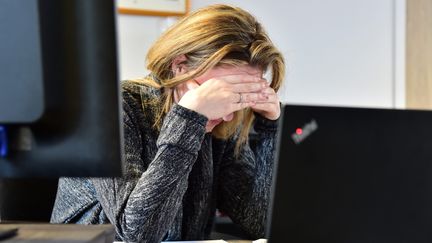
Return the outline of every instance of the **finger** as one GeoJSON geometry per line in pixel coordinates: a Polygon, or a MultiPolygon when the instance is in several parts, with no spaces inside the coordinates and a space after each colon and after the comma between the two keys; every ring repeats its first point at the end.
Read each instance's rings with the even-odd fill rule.
{"type": "Polygon", "coordinates": [[[244,109],[248,107],[252,107],[257,103],[253,102],[243,102],[241,103],[232,103],[231,106],[231,111],[233,112],[238,111],[244,109]]]}
{"type": "Polygon", "coordinates": [[[267,87],[261,91],[263,92],[261,93],[270,94],[268,95],[275,94],[276,94],[275,90],[267,85],[267,87]]]}
{"type": "Polygon", "coordinates": [[[267,88],[267,84],[264,82],[259,82],[255,83],[242,83],[232,84],[231,88],[233,92],[242,93],[262,92],[267,88]]]}
{"type": "Polygon", "coordinates": [[[268,95],[266,94],[254,92],[252,93],[238,93],[240,97],[241,94],[241,100],[239,96],[235,103],[244,102],[242,103],[255,102],[267,102],[268,98],[268,95]]]}
{"type": "Polygon", "coordinates": [[[263,104],[257,104],[253,106],[252,105],[252,110],[257,113],[268,119],[273,120],[275,120],[279,118],[280,116],[280,109],[273,104],[267,103],[263,104]]]}
{"type": "Polygon", "coordinates": [[[274,104],[270,103],[257,103],[253,106],[253,110],[256,111],[263,111],[267,112],[273,110],[274,108],[274,104]]]}
{"type": "Polygon", "coordinates": [[[264,98],[256,101],[258,103],[273,103],[271,104],[279,103],[279,98],[277,94],[263,94],[261,95],[265,97],[264,98]]]}
{"type": "Polygon", "coordinates": [[[261,77],[252,75],[244,74],[237,74],[235,75],[228,75],[219,77],[219,79],[220,79],[233,84],[244,83],[252,83],[261,82],[263,81],[261,77]]]}

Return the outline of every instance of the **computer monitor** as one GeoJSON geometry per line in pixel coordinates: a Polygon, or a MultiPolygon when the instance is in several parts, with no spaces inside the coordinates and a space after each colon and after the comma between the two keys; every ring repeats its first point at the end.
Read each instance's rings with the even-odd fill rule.
{"type": "Polygon", "coordinates": [[[273,193],[267,229],[268,243],[291,242],[329,242],[333,243],[352,242],[390,242],[394,243],[417,242],[432,242],[432,130],[430,126],[432,119],[432,111],[311,106],[285,105],[281,117],[278,146],[275,163],[273,193]]]}
{"type": "Polygon", "coordinates": [[[84,176],[92,177],[121,176],[122,170],[122,127],[120,95],[118,75],[115,18],[115,5],[113,0],[1,0],[0,5],[0,131],[0,177],[20,178],[37,177],[84,176]]]}

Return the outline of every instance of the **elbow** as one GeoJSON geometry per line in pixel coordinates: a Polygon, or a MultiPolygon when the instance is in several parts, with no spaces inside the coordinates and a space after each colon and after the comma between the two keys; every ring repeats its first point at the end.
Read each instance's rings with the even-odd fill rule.
{"type": "Polygon", "coordinates": [[[158,231],[158,227],[147,225],[145,221],[141,217],[140,219],[133,217],[122,216],[124,217],[118,218],[115,223],[116,233],[116,238],[121,241],[126,242],[160,242],[163,240],[164,234],[158,231]]]}

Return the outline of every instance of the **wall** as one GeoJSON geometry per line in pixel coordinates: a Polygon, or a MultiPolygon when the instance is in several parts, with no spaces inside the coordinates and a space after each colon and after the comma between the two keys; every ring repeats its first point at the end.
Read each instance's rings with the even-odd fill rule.
{"type": "MultiPolygon", "coordinates": [[[[286,84],[280,92],[283,101],[293,103],[338,105],[372,107],[390,107],[403,106],[403,95],[399,95],[404,86],[397,83],[404,83],[403,74],[396,70],[398,53],[403,53],[399,31],[402,27],[395,26],[405,21],[398,21],[398,13],[403,12],[399,7],[401,0],[348,0],[291,0],[274,2],[255,0],[242,1],[236,0],[191,0],[191,10],[210,4],[223,2],[239,6],[253,13],[263,24],[274,42],[286,57],[287,71],[286,84]]],[[[144,64],[145,53],[150,45],[173,20],[159,17],[119,15],[120,58],[122,78],[140,77],[145,73],[144,64]]]]}
{"type": "Polygon", "coordinates": [[[168,18],[145,16],[120,14],[117,19],[118,39],[120,63],[120,75],[122,80],[127,79],[141,77],[147,72],[145,68],[145,56],[147,51],[153,42],[155,41],[162,31],[162,27],[168,18]]]}

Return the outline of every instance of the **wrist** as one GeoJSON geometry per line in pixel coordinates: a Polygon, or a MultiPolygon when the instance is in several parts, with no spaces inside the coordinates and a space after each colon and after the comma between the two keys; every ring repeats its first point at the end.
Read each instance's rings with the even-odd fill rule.
{"type": "Polygon", "coordinates": [[[179,100],[178,105],[179,105],[183,107],[196,112],[207,117],[208,119],[208,117],[202,110],[199,104],[202,103],[199,101],[199,97],[196,97],[196,95],[193,95],[192,92],[188,92],[179,100]]]}
{"type": "Polygon", "coordinates": [[[278,117],[276,120],[271,120],[257,113],[255,113],[255,122],[254,127],[257,132],[276,132],[278,127],[279,119],[278,117]]]}

